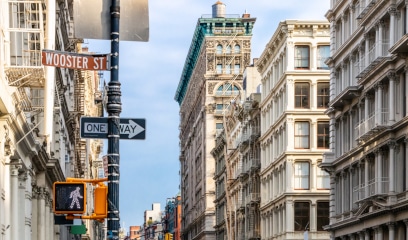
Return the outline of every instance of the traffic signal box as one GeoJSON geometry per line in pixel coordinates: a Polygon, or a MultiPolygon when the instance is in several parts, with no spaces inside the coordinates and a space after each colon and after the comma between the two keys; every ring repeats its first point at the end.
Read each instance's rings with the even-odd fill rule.
{"type": "Polygon", "coordinates": [[[70,220],[73,219],[94,219],[102,221],[107,217],[107,212],[108,208],[107,201],[108,187],[102,182],[107,181],[107,178],[99,179],[82,179],[68,178],[66,182],[55,182],[53,185],[53,209],[55,214],[67,214],[66,219],[70,220]],[[91,183],[98,186],[94,190],[94,211],[91,216],[74,216],[74,214],[80,215],[85,213],[86,209],[86,183],[91,183]]]}
{"type": "Polygon", "coordinates": [[[173,234],[171,233],[165,233],[165,240],[173,240],[173,234]]]}

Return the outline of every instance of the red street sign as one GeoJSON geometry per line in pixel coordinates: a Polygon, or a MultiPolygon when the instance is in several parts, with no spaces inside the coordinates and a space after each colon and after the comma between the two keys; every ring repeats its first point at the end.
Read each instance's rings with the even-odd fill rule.
{"type": "Polygon", "coordinates": [[[42,64],[46,66],[53,66],[63,68],[77,69],[86,70],[108,70],[108,54],[93,54],[95,55],[73,53],[69,52],[65,52],[50,50],[42,50],[42,64]]]}

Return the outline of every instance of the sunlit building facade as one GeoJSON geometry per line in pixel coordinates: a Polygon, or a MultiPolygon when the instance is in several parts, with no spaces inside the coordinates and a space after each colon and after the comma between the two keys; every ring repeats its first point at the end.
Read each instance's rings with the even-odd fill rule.
{"type": "MultiPolygon", "coordinates": [[[[73,35],[73,1],[43,1],[39,0],[23,1],[6,0],[0,2],[0,164],[0,238],[6,240],[39,240],[70,239],[74,238],[67,225],[59,225],[54,218],[52,188],[54,181],[65,181],[66,177],[87,178],[94,178],[96,173],[94,160],[98,162],[103,143],[98,140],[93,141],[79,139],[79,124],[81,115],[98,116],[103,108],[97,96],[99,89],[99,76],[95,73],[43,66],[41,62],[41,53],[43,49],[55,50],[78,53],[83,50],[79,42],[73,35]]],[[[88,220],[81,221],[88,229],[81,239],[104,239],[103,224],[92,223],[88,220]]],[[[92,211],[92,203],[87,213],[92,211]]]]}
{"type": "Polygon", "coordinates": [[[329,57],[330,41],[330,26],[327,21],[297,20],[288,20],[280,22],[275,32],[271,38],[256,65],[262,77],[261,106],[261,135],[260,139],[261,155],[260,179],[261,183],[261,200],[260,204],[261,220],[261,233],[262,239],[303,239],[306,233],[310,239],[329,239],[329,234],[322,228],[329,223],[329,175],[317,166],[323,159],[323,154],[329,150],[329,118],[325,113],[329,99],[329,68],[323,61],[329,57]]]}
{"type": "Polygon", "coordinates": [[[330,173],[331,185],[330,214],[330,223],[326,228],[331,234],[331,239],[335,240],[374,239],[379,240],[408,239],[408,194],[407,160],[408,152],[407,143],[408,85],[407,64],[408,2],[401,0],[379,1],[355,0],[332,0],[326,16],[330,22],[331,42],[331,57],[327,62],[330,67],[330,101],[327,113],[330,117],[330,153],[326,153],[322,166],[330,173]]]}
{"type": "Polygon", "coordinates": [[[192,239],[215,239],[214,227],[216,223],[215,218],[215,183],[214,179],[215,169],[215,161],[211,151],[215,145],[216,130],[223,128],[223,118],[224,110],[230,106],[232,100],[243,88],[242,84],[244,67],[250,65],[250,61],[252,29],[256,19],[251,18],[249,14],[238,15],[234,14],[225,14],[225,5],[219,1],[213,5],[213,15],[203,15],[198,20],[197,24],[175,97],[180,106],[180,159],[182,214],[181,239],[187,240],[192,239]]]}

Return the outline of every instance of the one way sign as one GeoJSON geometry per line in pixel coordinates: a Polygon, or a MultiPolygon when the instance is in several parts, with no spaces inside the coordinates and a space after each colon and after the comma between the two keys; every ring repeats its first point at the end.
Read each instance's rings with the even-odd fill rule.
{"type": "MultiPolygon", "coordinates": [[[[108,138],[108,118],[88,117],[81,117],[80,124],[81,125],[80,132],[80,138],[108,138]]],[[[139,139],[145,139],[145,130],[146,124],[145,119],[126,119],[120,118],[120,139],[126,139],[130,140],[139,139]]]]}

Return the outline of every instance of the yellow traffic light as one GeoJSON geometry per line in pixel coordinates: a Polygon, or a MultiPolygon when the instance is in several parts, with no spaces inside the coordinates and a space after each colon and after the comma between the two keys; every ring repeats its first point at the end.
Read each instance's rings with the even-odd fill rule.
{"type": "Polygon", "coordinates": [[[165,240],[169,240],[169,234],[167,233],[165,233],[165,240]]]}
{"type": "Polygon", "coordinates": [[[173,240],[173,234],[169,233],[168,234],[168,240],[173,240]]]}
{"type": "Polygon", "coordinates": [[[107,203],[107,198],[108,190],[107,186],[102,183],[101,184],[100,183],[96,189],[95,187],[94,194],[94,208],[95,206],[94,213],[97,217],[98,216],[105,218],[107,215],[108,206],[107,203]]]}
{"type": "Polygon", "coordinates": [[[53,185],[53,207],[54,213],[59,214],[83,214],[86,209],[86,183],[60,182],[55,182],[53,185]]]}

